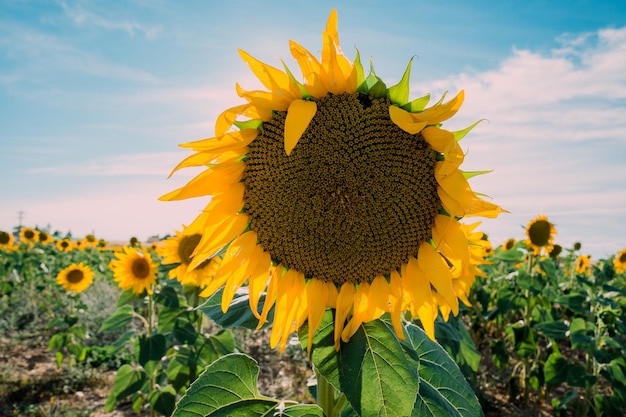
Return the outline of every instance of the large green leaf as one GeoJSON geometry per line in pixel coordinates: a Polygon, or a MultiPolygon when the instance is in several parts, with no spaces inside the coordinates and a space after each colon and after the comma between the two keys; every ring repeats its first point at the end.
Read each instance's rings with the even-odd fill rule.
{"type": "Polygon", "coordinates": [[[405,327],[408,337],[404,345],[410,345],[413,351],[419,354],[420,366],[419,370],[420,382],[420,390],[415,402],[415,406],[411,415],[413,417],[434,416],[459,417],[474,417],[483,415],[481,406],[473,390],[466,380],[456,364],[439,344],[431,340],[422,329],[410,323],[405,327]]]}
{"type": "MultiPolygon", "coordinates": [[[[415,325],[409,324],[405,327],[408,339],[404,341],[398,339],[391,324],[386,320],[377,320],[363,324],[347,343],[341,343],[339,352],[335,351],[333,337],[334,330],[333,315],[329,309],[313,339],[311,359],[316,368],[335,388],[344,393],[350,404],[357,414],[364,417],[371,416],[461,416],[465,417],[483,415],[478,401],[455,363],[440,345],[431,341],[423,331],[415,325]]],[[[302,346],[307,346],[308,329],[304,325],[300,332],[302,346]]]]}
{"type": "Polygon", "coordinates": [[[295,406],[279,410],[280,401],[260,395],[257,388],[257,382],[259,370],[257,363],[247,355],[234,353],[227,355],[210,364],[206,369],[188,389],[177,405],[172,417],[227,416],[268,416],[279,415],[295,417],[323,417],[322,410],[315,406],[295,406]]]}
{"type": "MultiPolygon", "coordinates": [[[[207,299],[205,303],[199,306],[198,309],[222,327],[226,328],[239,327],[244,327],[250,329],[256,329],[259,322],[250,309],[248,292],[247,288],[240,288],[236,293],[230,304],[227,312],[222,312],[221,304],[222,300],[223,289],[218,290],[214,295],[207,299]]],[[[266,297],[262,295],[259,301],[258,309],[262,309],[266,297]]],[[[273,308],[268,315],[268,323],[273,322],[273,308]]]]}
{"type": "Polygon", "coordinates": [[[123,364],[119,369],[116,375],[113,388],[107,399],[105,406],[105,411],[110,412],[114,410],[116,405],[120,400],[133,393],[139,390],[147,380],[147,376],[142,369],[136,369],[127,364],[123,364]]]}
{"type": "Polygon", "coordinates": [[[134,312],[133,308],[129,305],[123,305],[116,310],[101,326],[98,332],[103,332],[116,331],[121,329],[127,326],[131,322],[133,318],[134,312]]]}

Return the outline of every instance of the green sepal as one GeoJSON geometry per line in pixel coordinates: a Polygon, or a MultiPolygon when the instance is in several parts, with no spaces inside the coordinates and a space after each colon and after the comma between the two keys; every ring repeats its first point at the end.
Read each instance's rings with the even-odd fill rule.
{"type": "Polygon", "coordinates": [[[430,100],[430,94],[427,94],[401,106],[405,110],[414,113],[423,111],[430,100]]]}
{"type": "Polygon", "coordinates": [[[295,83],[298,87],[302,96],[302,99],[309,99],[313,97],[306,91],[306,90],[303,84],[298,81],[293,75],[285,63],[281,60],[282,64],[283,62],[283,67],[288,76],[290,77],[291,81],[295,83]]]}
{"type": "Polygon", "coordinates": [[[242,121],[235,121],[233,124],[238,128],[241,130],[248,129],[259,129],[262,125],[263,122],[261,120],[251,119],[252,120],[242,121]]]}
{"type": "Polygon", "coordinates": [[[391,87],[387,91],[387,95],[391,102],[396,104],[402,107],[408,103],[409,99],[409,85],[410,73],[413,57],[412,57],[409,62],[405,71],[402,78],[399,83],[391,87]]]}
{"type": "Polygon", "coordinates": [[[365,81],[358,86],[357,91],[366,95],[368,95],[374,98],[382,98],[387,96],[387,88],[384,82],[378,77],[376,75],[374,70],[372,61],[370,59],[370,72],[365,81]]]}
{"type": "Polygon", "coordinates": [[[356,83],[357,86],[361,86],[365,81],[365,79],[364,70],[360,59],[360,55],[359,51],[356,47],[355,49],[356,51],[356,55],[353,64],[353,71],[355,71],[357,76],[356,83]]]}
{"type": "Polygon", "coordinates": [[[486,119],[481,119],[479,120],[468,127],[464,129],[458,131],[452,132],[454,137],[456,141],[459,141],[469,132],[477,125],[481,122],[485,120],[486,119]]]}
{"type": "Polygon", "coordinates": [[[447,94],[447,91],[445,91],[439,101],[433,105],[433,107],[436,106],[441,105],[443,102],[447,94]]]}
{"type": "Polygon", "coordinates": [[[492,172],[494,170],[487,170],[483,171],[461,171],[466,180],[476,176],[481,175],[487,174],[492,172]]]}

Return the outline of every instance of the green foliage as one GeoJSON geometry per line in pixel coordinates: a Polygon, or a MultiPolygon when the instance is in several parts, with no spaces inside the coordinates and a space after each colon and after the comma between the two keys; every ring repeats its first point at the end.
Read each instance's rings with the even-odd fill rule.
{"type": "Polygon", "coordinates": [[[577,416],[601,416],[623,414],[626,410],[624,359],[626,352],[625,275],[616,275],[609,260],[599,260],[588,273],[576,273],[575,268],[577,253],[573,250],[561,258],[541,258],[526,251],[522,244],[518,244],[508,252],[498,247],[490,257],[491,264],[482,265],[487,277],[478,278],[472,293],[474,306],[468,319],[476,338],[489,340],[491,359],[502,371],[502,378],[508,378],[511,400],[529,404],[532,397],[542,401],[552,388],[560,386],[565,388],[563,396],[551,400],[556,411],[561,412],[567,410],[577,416]]]}

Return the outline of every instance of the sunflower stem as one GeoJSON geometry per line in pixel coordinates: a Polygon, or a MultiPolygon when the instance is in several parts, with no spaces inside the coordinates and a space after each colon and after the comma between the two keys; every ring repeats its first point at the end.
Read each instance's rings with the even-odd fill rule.
{"type": "Polygon", "coordinates": [[[326,417],[336,417],[340,415],[346,400],[344,395],[338,392],[316,368],[315,373],[317,383],[316,398],[317,403],[322,409],[326,417]]]}
{"type": "MultiPolygon", "coordinates": [[[[148,338],[151,338],[153,329],[154,313],[154,305],[152,293],[148,293],[148,319],[147,334],[148,338]]],[[[154,372],[151,372],[149,378],[149,396],[154,392],[155,386],[155,381],[154,372]]],[[[150,405],[150,417],[155,417],[156,415],[155,411],[151,403],[150,405]]]]}

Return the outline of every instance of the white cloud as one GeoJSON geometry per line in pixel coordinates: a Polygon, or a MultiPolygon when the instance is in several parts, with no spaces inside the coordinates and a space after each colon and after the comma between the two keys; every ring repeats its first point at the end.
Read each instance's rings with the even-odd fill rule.
{"type": "Polygon", "coordinates": [[[485,222],[485,227],[496,243],[512,236],[520,238],[520,228],[538,214],[545,214],[556,224],[561,242],[588,241],[586,251],[607,256],[626,246],[626,185],[622,182],[626,175],[624,161],[626,141],[626,55],[626,28],[560,37],[561,46],[544,55],[528,50],[515,50],[497,69],[479,73],[465,73],[431,84],[435,92],[465,90],[466,100],[458,116],[446,123],[450,129],[462,128],[481,118],[487,118],[489,122],[481,124],[460,143],[469,150],[466,160],[470,170],[494,169],[493,173],[471,180],[474,189],[488,194],[511,213],[485,222]]]}

